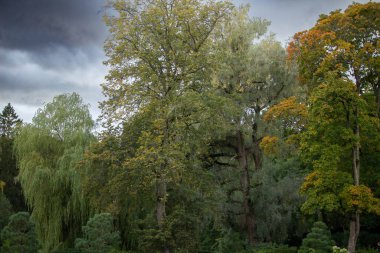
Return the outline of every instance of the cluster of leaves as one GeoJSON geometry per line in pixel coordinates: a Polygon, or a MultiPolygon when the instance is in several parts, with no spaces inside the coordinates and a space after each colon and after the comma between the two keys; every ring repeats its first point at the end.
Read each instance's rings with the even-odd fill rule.
{"type": "Polygon", "coordinates": [[[34,225],[30,220],[30,215],[26,212],[20,212],[13,215],[9,218],[9,223],[2,229],[1,234],[1,240],[2,246],[1,248],[2,252],[29,253],[37,253],[40,247],[38,242],[36,236],[34,225]]]}

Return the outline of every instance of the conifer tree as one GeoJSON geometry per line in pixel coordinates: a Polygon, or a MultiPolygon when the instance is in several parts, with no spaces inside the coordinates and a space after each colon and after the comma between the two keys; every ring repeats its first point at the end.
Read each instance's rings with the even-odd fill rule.
{"type": "Polygon", "coordinates": [[[10,202],[14,211],[26,211],[26,206],[25,201],[22,192],[21,187],[19,183],[15,182],[15,178],[18,173],[18,169],[16,165],[16,160],[13,151],[13,144],[17,125],[21,125],[22,121],[18,117],[14,109],[10,103],[7,104],[0,115],[0,180],[3,180],[6,185],[3,190],[4,194],[10,202]]]}
{"type": "Polygon", "coordinates": [[[19,119],[14,109],[10,103],[8,103],[4,108],[1,114],[0,115],[0,132],[1,136],[6,136],[4,137],[10,138],[13,136],[15,128],[17,124],[21,124],[22,121],[19,119]]]}
{"type": "MultiPolygon", "coordinates": [[[[8,223],[8,219],[12,213],[12,207],[9,201],[4,194],[1,188],[0,197],[0,231],[2,230],[4,226],[8,223]]],[[[0,185],[1,183],[3,181],[0,181],[0,185]]]]}
{"type": "Polygon", "coordinates": [[[80,249],[82,253],[100,253],[109,252],[113,249],[117,249],[120,244],[120,237],[118,231],[115,231],[111,214],[107,213],[100,213],[89,219],[86,225],[82,227],[84,238],[80,238],[76,239],[75,244],[75,249],[80,249]]]}
{"type": "Polygon", "coordinates": [[[25,212],[20,212],[13,215],[9,218],[9,222],[7,226],[3,228],[1,232],[2,252],[23,253],[37,253],[39,248],[39,244],[36,238],[35,228],[33,223],[30,221],[30,217],[29,213],[25,212]]]}
{"type": "Polygon", "coordinates": [[[325,223],[324,223],[320,221],[314,223],[310,233],[307,234],[306,238],[303,239],[302,244],[302,245],[298,251],[298,253],[306,253],[310,252],[311,249],[315,251],[312,252],[319,253],[331,253],[332,251],[332,247],[334,244],[331,238],[331,233],[325,223]]]}

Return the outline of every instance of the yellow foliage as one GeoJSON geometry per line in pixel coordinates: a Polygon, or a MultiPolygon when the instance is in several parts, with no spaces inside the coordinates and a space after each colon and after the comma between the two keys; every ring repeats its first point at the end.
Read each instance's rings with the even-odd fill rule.
{"type": "Polygon", "coordinates": [[[264,116],[264,120],[268,122],[276,119],[280,119],[287,120],[295,118],[299,119],[299,121],[301,121],[307,117],[307,110],[306,105],[297,102],[297,98],[295,96],[291,96],[291,97],[284,99],[279,103],[273,106],[268,110],[264,116]]]}
{"type": "Polygon", "coordinates": [[[351,185],[342,190],[341,197],[346,208],[354,212],[356,211],[361,212],[366,211],[375,213],[380,215],[380,203],[379,199],[375,198],[370,188],[364,185],[351,185]]]}
{"type": "Polygon", "coordinates": [[[275,154],[277,154],[278,150],[278,148],[277,146],[279,138],[275,136],[264,136],[260,144],[260,146],[266,155],[275,154]]]}
{"type": "Polygon", "coordinates": [[[318,172],[316,171],[312,171],[314,172],[309,173],[305,178],[304,182],[301,187],[300,191],[303,193],[307,192],[307,190],[315,186],[315,182],[317,181],[318,177],[318,172]]]}
{"type": "Polygon", "coordinates": [[[0,180],[0,188],[3,193],[3,190],[6,185],[6,183],[4,181],[0,180]]]}

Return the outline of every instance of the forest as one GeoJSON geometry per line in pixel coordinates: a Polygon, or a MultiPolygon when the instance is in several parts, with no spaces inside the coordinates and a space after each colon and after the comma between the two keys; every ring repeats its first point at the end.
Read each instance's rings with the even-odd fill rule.
{"type": "Polygon", "coordinates": [[[10,103],[4,107],[0,115],[0,253],[309,253],[376,253],[380,247],[380,2],[354,3],[344,9],[321,15],[311,29],[297,32],[284,47],[268,30],[270,22],[265,19],[250,17],[248,6],[236,6],[225,0],[118,0],[110,2],[111,11],[103,18],[111,34],[104,45],[108,73],[102,86],[104,100],[99,104],[102,113],[98,121],[92,118],[89,107],[76,92],[56,96],[37,111],[31,123],[23,123],[10,103]]]}

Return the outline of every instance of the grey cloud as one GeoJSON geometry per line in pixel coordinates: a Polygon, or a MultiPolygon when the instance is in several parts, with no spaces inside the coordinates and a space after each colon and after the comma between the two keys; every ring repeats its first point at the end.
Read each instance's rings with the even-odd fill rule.
{"type": "Polygon", "coordinates": [[[99,85],[103,80],[106,70],[102,63],[105,57],[103,51],[103,43],[108,33],[106,28],[102,21],[104,0],[0,0],[0,109],[8,102],[15,104],[15,108],[20,110],[20,117],[30,122],[35,110],[58,94],[76,92],[82,96],[85,102],[92,104],[91,111],[94,116],[100,115],[96,102],[102,100],[101,90],[99,85]]]}
{"type": "Polygon", "coordinates": [[[0,47],[12,49],[22,49],[28,51],[42,51],[57,46],[61,46],[69,48],[76,47],[85,47],[91,42],[95,43],[102,42],[106,33],[106,29],[101,20],[103,4],[103,0],[4,0],[0,0],[0,47]]]}
{"type": "MultiPolygon", "coordinates": [[[[238,4],[250,4],[251,8],[250,13],[253,16],[265,18],[271,21],[270,31],[275,33],[278,39],[285,44],[296,32],[302,31],[311,28],[316,22],[320,14],[327,14],[332,11],[338,9],[344,9],[354,1],[348,0],[235,0],[234,2],[238,4]]],[[[355,2],[363,3],[368,2],[367,0],[356,0],[355,2]]]]}

